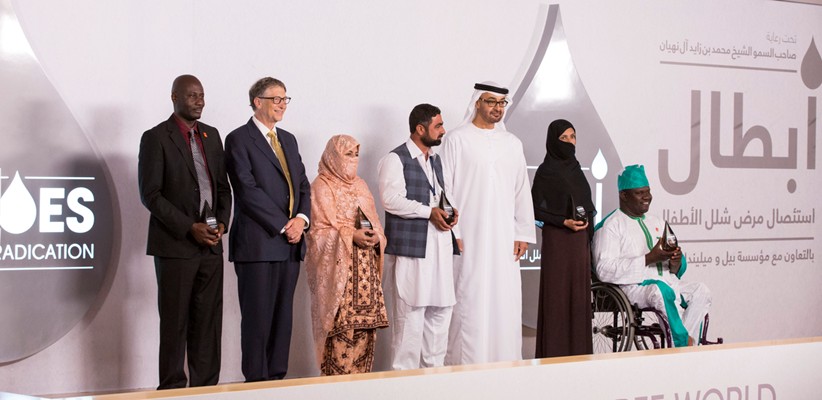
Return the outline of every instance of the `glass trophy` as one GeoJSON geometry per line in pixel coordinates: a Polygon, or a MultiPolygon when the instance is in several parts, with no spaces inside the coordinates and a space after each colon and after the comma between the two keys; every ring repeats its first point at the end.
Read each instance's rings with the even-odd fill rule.
{"type": "Polygon", "coordinates": [[[577,221],[587,222],[587,214],[583,206],[576,206],[574,214],[574,220],[577,221]]]}
{"type": "Polygon", "coordinates": [[[568,202],[569,208],[569,214],[571,215],[571,219],[575,221],[587,222],[588,216],[587,218],[587,213],[583,206],[576,206],[572,196],[569,196],[568,202]]]}
{"type": "Polygon", "coordinates": [[[208,202],[206,201],[204,204],[201,214],[202,222],[208,225],[212,229],[218,229],[218,224],[215,215],[208,202]]]}
{"type": "Polygon", "coordinates": [[[662,237],[661,244],[662,249],[669,252],[675,250],[678,246],[678,241],[670,226],[666,220],[664,230],[662,237]]]}
{"type": "Polygon", "coordinates": [[[439,208],[445,211],[447,215],[445,222],[449,224],[453,223],[455,215],[453,207],[448,200],[446,196],[444,190],[441,194],[439,204],[439,208]]]}
{"type": "MultiPolygon", "coordinates": [[[[356,229],[366,229],[370,230],[374,228],[373,227],[369,219],[365,215],[358,205],[357,212],[357,217],[355,221],[355,225],[356,229]]],[[[372,235],[367,235],[370,236],[372,235]]]]}
{"type": "MultiPolygon", "coordinates": [[[[357,212],[357,217],[355,221],[355,229],[366,229],[367,231],[363,233],[368,237],[373,237],[374,235],[373,226],[369,219],[365,215],[361,208],[358,205],[357,212]]],[[[374,246],[379,252],[379,241],[374,246]]]]}

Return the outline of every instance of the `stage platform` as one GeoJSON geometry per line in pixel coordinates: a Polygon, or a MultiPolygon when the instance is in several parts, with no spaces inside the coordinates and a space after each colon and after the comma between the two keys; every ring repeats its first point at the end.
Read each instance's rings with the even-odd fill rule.
{"type": "MultiPolygon", "coordinates": [[[[75,400],[201,399],[234,400],[257,399],[356,399],[360,400],[443,399],[504,399],[508,398],[636,400],[739,400],[822,399],[822,387],[819,373],[822,369],[822,337],[811,338],[648,351],[532,360],[418,370],[381,372],[338,377],[317,377],[268,382],[224,384],[211,387],[84,396],[60,397],[75,400]]],[[[0,400],[32,400],[41,398],[3,393],[0,400]]]]}

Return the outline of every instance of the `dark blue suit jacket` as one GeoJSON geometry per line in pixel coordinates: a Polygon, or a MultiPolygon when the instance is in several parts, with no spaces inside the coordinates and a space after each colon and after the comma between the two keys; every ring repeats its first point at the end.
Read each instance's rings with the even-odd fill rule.
{"type": "MultiPolygon", "coordinates": [[[[289,219],[289,194],[288,185],[279,161],[269,143],[250,118],[248,123],[230,132],[225,141],[226,166],[235,196],[234,216],[229,233],[229,260],[233,262],[254,262],[285,261],[292,255],[294,245],[289,244],[284,234],[279,234],[289,219]]],[[[300,213],[310,217],[310,186],[300,154],[295,136],[281,128],[276,128],[278,137],[286,157],[294,192],[294,208],[292,217],[300,213]]],[[[300,241],[299,246],[300,261],[304,258],[305,248],[304,240],[300,241]]]]}

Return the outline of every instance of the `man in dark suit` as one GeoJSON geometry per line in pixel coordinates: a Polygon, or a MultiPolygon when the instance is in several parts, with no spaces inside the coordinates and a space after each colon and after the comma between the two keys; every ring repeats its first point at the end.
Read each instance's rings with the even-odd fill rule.
{"type": "Polygon", "coordinates": [[[301,262],[305,252],[303,234],[309,223],[310,207],[310,187],[294,135],[275,126],[282,118],[289,102],[283,82],[267,76],[259,80],[249,89],[249,98],[254,114],[247,123],[231,132],[226,139],[226,161],[228,173],[234,189],[236,204],[229,239],[229,260],[235,263],[242,320],[241,328],[242,370],[247,382],[278,379],[284,378],[287,372],[292,325],[292,304],[301,262]]]}
{"type": "Polygon", "coordinates": [[[232,197],[225,169],[223,148],[220,136],[216,129],[199,121],[204,105],[204,91],[199,79],[190,75],[181,75],[173,81],[171,97],[175,112],[171,117],[143,134],[140,145],[138,168],[138,182],[142,202],[151,213],[147,241],[147,255],[153,255],[158,286],[158,305],[160,318],[159,389],[186,387],[187,381],[184,365],[187,348],[190,386],[214,385],[218,382],[221,363],[220,351],[222,319],[223,262],[221,237],[229,220],[232,197]],[[212,209],[211,227],[203,218],[203,209],[212,209]]]}

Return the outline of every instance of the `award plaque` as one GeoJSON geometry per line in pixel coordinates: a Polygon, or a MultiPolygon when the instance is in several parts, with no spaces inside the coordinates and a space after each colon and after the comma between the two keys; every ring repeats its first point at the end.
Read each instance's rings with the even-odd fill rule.
{"type": "Polygon", "coordinates": [[[218,229],[218,224],[215,215],[208,202],[206,201],[204,204],[201,214],[202,222],[206,224],[213,229],[218,229]]]}
{"type": "MultiPolygon", "coordinates": [[[[373,237],[374,233],[372,230],[373,226],[369,219],[365,215],[361,208],[358,205],[357,212],[357,216],[355,220],[355,229],[368,229],[364,234],[368,237],[373,237]]],[[[379,241],[374,246],[379,252],[379,241]]]]}
{"type": "Polygon", "coordinates": [[[445,222],[449,224],[453,223],[455,215],[453,207],[448,200],[446,196],[444,190],[441,194],[439,204],[439,208],[445,211],[447,215],[445,222]]]}
{"type": "Polygon", "coordinates": [[[365,215],[358,205],[357,212],[357,217],[355,221],[355,225],[356,229],[374,229],[369,219],[365,215]]]}
{"type": "Polygon", "coordinates": [[[574,220],[577,221],[587,222],[587,214],[583,206],[576,206],[574,214],[574,220]]]}
{"type": "Polygon", "coordinates": [[[661,244],[662,249],[669,252],[675,250],[678,246],[678,241],[670,226],[666,220],[664,230],[662,237],[661,244]]]}
{"type": "Polygon", "coordinates": [[[568,201],[568,206],[570,218],[575,221],[587,222],[588,218],[587,213],[583,206],[576,206],[572,196],[569,196],[568,201]]]}

